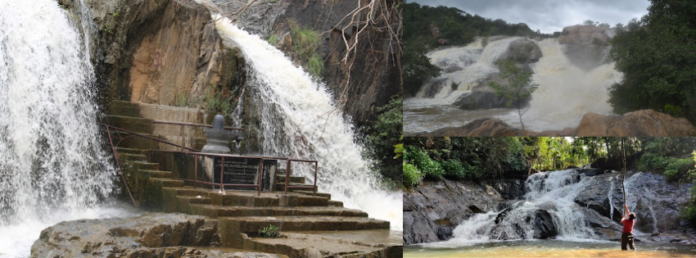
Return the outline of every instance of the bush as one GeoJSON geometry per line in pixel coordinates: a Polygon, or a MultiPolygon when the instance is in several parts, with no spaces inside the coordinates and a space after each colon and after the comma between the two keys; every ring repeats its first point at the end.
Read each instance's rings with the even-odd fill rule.
{"type": "Polygon", "coordinates": [[[421,171],[418,170],[414,165],[407,163],[403,163],[403,183],[405,187],[410,188],[411,188],[419,184],[420,184],[422,175],[421,171]]]}
{"type": "Polygon", "coordinates": [[[453,179],[464,179],[468,177],[469,173],[472,169],[469,164],[461,162],[455,159],[450,159],[441,162],[441,167],[444,169],[445,177],[453,179]]]}
{"type": "Polygon", "coordinates": [[[689,170],[694,168],[694,159],[680,159],[672,158],[669,162],[665,169],[664,175],[668,181],[673,182],[680,181],[684,181],[681,179],[685,179],[689,170]]]}
{"type": "Polygon", "coordinates": [[[642,155],[638,163],[638,170],[642,171],[663,172],[669,163],[669,159],[654,153],[646,153],[642,155]]]}
{"type": "Polygon", "coordinates": [[[406,162],[414,164],[418,169],[424,173],[426,178],[435,179],[442,179],[445,173],[444,171],[438,162],[433,161],[425,151],[419,148],[411,146],[407,146],[404,153],[404,157],[406,162]]]}
{"type": "Polygon", "coordinates": [[[260,237],[271,238],[280,238],[281,236],[279,229],[279,228],[274,225],[270,224],[270,225],[259,230],[258,233],[260,237]]]}

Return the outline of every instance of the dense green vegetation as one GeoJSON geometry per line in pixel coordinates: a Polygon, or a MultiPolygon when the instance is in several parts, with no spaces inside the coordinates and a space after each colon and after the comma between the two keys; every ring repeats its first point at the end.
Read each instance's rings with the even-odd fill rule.
{"type": "Polygon", "coordinates": [[[613,38],[611,55],[616,62],[616,69],[624,73],[623,81],[612,86],[610,94],[610,101],[616,113],[624,113],[641,109],[652,109],[668,113],[672,115],[689,119],[693,124],[696,120],[696,88],[693,83],[696,79],[696,14],[696,2],[691,0],[651,0],[651,4],[646,15],[639,20],[634,19],[613,38]]]}
{"type": "Polygon", "coordinates": [[[416,186],[424,180],[440,180],[444,178],[455,180],[476,180],[500,178],[523,178],[537,171],[546,171],[561,170],[570,167],[578,167],[592,163],[594,167],[618,170],[623,170],[623,151],[625,150],[627,169],[642,171],[664,175],[667,181],[677,183],[686,183],[693,182],[691,203],[682,210],[682,216],[696,223],[696,138],[690,137],[627,137],[623,138],[625,148],[622,150],[622,137],[483,137],[443,138],[405,137],[403,183],[407,189],[416,186]]]}
{"type": "Polygon", "coordinates": [[[388,178],[396,185],[400,185],[402,180],[402,159],[397,150],[400,146],[402,134],[403,119],[402,106],[403,101],[402,97],[397,95],[386,105],[376,109],[380,114],[376,122],[368,128],[365,142],[367,149],[363,155],[376,161],[375,167],[373,169],[377,171],[384,177],[388,178]]]}
{"type": "Polygon", "coordinates": [[[403,9],[403,79],[404,83],[403,87],[405,95],[414,95],[428,78],[439,76],[440,69],[429,63],[425,54],[430,50],[443,45],[465,45],[474,41],[475,37],[479,36],[484,37],[498,35],[536,37],[558,37],[560,32],[553,34],[543,34],[538,31],[534,31],[525,24],[510,24],[500,19],[493,20],[470,14],[456,8],[442,6],[434,7],[407,2],[403,9]]]}

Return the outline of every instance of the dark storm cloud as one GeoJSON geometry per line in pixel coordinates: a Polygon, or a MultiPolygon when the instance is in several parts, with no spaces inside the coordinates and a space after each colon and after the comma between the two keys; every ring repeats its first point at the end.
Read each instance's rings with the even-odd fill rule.
{"type": "Polygon", "coordinates": [[[646,14],[650,2],[646,0],[407,0],[407,2],[415,2],[422,5],[437,6],[441,5],[455,7],[472,14],[477,14],[486,18],[497,19],[502,19],[510,23],[526,23],[533,30],[540,30],[545,33],[550,33],[556,31],[561,31],[563,27],[582,23],[587,20],[591,20],[609,24],[613,26],[618,23],[625,24],[633,18],[639,18],[646,14]]]}

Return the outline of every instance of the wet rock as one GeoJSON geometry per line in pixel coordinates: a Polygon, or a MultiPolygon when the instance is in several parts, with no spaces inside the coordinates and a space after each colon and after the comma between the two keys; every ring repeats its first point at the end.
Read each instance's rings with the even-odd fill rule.
{"type": "Polygon", "coordinates": [[[538,62],[541,57],[543,57],[543,53],[539,47],[534,41],[526,39],[519,39],[511,42],[507,50],[504,54],[500,56],[500,59],[510,59],[514,60],[517,64],[528,64],[538,62]]]}
{"type": "MultiPolygon", "coordinates": [[[[502,96],[490,91],[475,91],[470,94],[465,96],[454,103],[453,105],[457,106],[461,109],[470,110],[484,109],[501,108],[517,108],[517,103],[513,102],[508,105],[509,101],[505,96],[502,96]]],[[[528,107],[531,99],[531,95],[521,100],[520,104],[522,108],[528,107]]]]}
{"type": "Polygon", "coordinates": [[[434,96],[442,90],[446,85],[447,79],[443,78],[444,79],[439,79],[433,80],[424,85],[422,90],[423,92],[423,97],[430,98],[434,97],[434,96]]]}
{"type": "Polygon", "coordinates": [[[578,169],[577,171],[588,177],[590,177],[600,175],[605,173],[604,169],[596,168],[589,168],[587,169],[578,169]]]}
{"type": "Polygon", "coordinates": [[[519,136],[573,136],[575,133],[575,129],[571,128],[567,128],[561,131],[545,131],[539,132],[525,131],[511,126],[497,118],[480,118],[482,119],[477,119],[461,127],[449,127],[440,129],[430,132],[412,133],[414,134],[405,133],[406,136],[431,137],[462,137],[485,136],[496,136],[500,137],[519,136]]]}
{"type": "Polygon", "coordinates": [[[615,34],[614,30],[607,27],[591,25],[578,25],[574,26],[565,27],[561,35],[558,39],[559,43],[562,44],[564,53],[571,63],[583,69],[588,70],[592,69],[602,64],[611,62],[609,51],[611,50],[610,41],[615,34]]]}
{"type": "Polygon", "coordinates": [[[692,136],[696,134],[696,128],[683,118],[675,118],[669,115],[651,110],[642,110],[628,113],[621,116],[605,116],[594,113],[585,114],[576,131],[576,136],[669,136],[673,137],[678,136],[692,136]]]}
{"type": "Polygon", "coordinates": [[[452,237],[452,230],[463,221],[478,213],[485,212],[495,209],[498,203],[503,202],[503,197],[491,186],[485,183],[452,181],[446,179],[438,182],[426,182],[414,188],[412,192],[403,192],[404,209],[403,213],[404,219],[404,229],[403,240],[404,244],[412,244],[432,242],[445,240],[452,237]]]}
{"type": "Polygon", "coordinates": [[[534,214],[534,222],[533,220],[534,233],[533,238],[538,239],[546,239],[554,237],[558,235],[558,231],[554,222],[551,216],[548,211],[544,210],[537,210],[534,214]]]}
{"type": "MultiPolygon", "coordinates": [[[[216,220],[206,221],[205,217],[179,214],[152,213],[130,218],[118,218],[61,222],[42,231],[40,237],[33,245],[31,251],[31,257],[183,257],[229,257],[226,252],[203,250],[192,246],[210,246],[215,243],[213,237],[209,237],[209,230],[205,225],[216,220]]],[[[243,257],[279,257],[276,255],[272,255],[256,253],[244,253],[243,257]]]]}

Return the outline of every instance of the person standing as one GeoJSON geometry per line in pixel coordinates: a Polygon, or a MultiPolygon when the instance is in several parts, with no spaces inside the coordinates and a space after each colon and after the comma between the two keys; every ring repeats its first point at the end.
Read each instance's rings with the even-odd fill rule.
{"type": "Polygon", "coordinates": [[[631,213],[628,208],[626,204],[624,204],[625,209],[624,211],[624,215],[621,222],[623,225],[621,240],[621,250],[627,250],[627,243],[631,250],[635,250],[634,243],[633,228],[636,216],[635,213],[631,213]]]}

